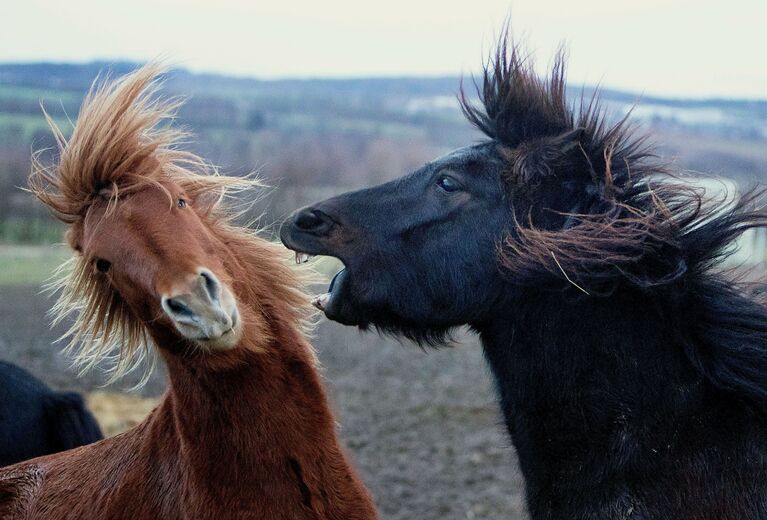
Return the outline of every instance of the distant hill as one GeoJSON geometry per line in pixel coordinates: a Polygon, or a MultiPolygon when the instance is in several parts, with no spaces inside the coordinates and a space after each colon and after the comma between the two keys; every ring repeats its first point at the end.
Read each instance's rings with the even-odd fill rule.
{"type": "MultiPolygon", "coordinates": [[[[166,76],[166,92],[188,98],[178,117],[197,137],[191,147],[232,174],[257,169],[277,188],[255,211],[264,211],[271,220],[301,204],[346,189],[387,180],[411,170],[432,157],[482,138],[463,118],[455,98],[461,83],[460,77],[427,77],[269,80],[194,73],[184,69],[174,69],[166,76]]],[[[661,154],[675,159],[681,167],[742,180],[767,180],[767,101],[669,99],[604,89],[599,96],[615,119],[632,110],[632,118],[653,134],[661,154]]],[[[29,170],[29,151],[54,145],[41,115],[40,102],[65,129],[75,119],[82,97],[97,76],[119,76],[139,66],[129,62],[79,64],[53,63],[0,64],[0,241],[3,237],[3,222],[45,218],[28,196],[13,187],[23,185],[29,170]]],[[[570,89],[570,99],[591,98],[594,88],[570,89]]],[[[473,93],[472,78],[464,78],[466,89],[473,93]]]]}
{"type": "MultiPolygon", "coordinates": [[[[251,91],[259,93],[286,94],[307,93],[314,97],[325,97],[352,96],[365,98],[408,97],[423,97],[453,95],[458,91],[462,78],[458,76],[434,77],[400,77],[335,79],[301,78],[270,80],[205,73],[194,73],[182,68],[175,68],[168,75],[168,83],[172,87],[191,92],[209,93],[215,91],[221,94],[251,91]]],[[[109,62],[97,61],[83,64],[55,63],[0,63],[0,84],[46,90],[68,90],[80,92],[87,88],[98,75],[122,75],[141,65],[134,62],[109,62]]],[[[669,107],[680,109],[716,108],[743,115],[748,115],[763,119],[767,118],[767,92],[764,100],[710,99],[691,99],[665,98],[601,88],[600,95],[607,103],[622,104],[633,104],[639,101],[645,105],[669,107]]],[[[581,93],[581,89],[572,89],[571,98],[577,98],[581,93]]],[[[585,87],[585,94],[588,98],[594,91],[594,87],[585,87]]],[[[469,77],[463,79],[471,91],[473,78],[469,77]]]]}

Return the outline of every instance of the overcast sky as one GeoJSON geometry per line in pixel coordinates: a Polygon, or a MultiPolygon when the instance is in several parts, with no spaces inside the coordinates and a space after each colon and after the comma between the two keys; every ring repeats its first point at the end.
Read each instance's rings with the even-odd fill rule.
{"type": "Polygon", "coordinates": [[[570,48],[570,84],[600,84],[640,93],[678,96],[767,98],[767,0],[729,0],[725,2],[702,2],[698,0],[474,0],[470,1],[432,0],[249,0],[130,0],[126,1],[96,0],[4,0],[0,30],[0,62],[40,61],[143,60],[161,56],[193,70],[221,72],[265,78],[322,76],[327,77],[407,75],[448,75],[475,72],[510,11],[516,36],[524,36],[540,65],[545,65],[556,47],[564,40],[570,48]]]}

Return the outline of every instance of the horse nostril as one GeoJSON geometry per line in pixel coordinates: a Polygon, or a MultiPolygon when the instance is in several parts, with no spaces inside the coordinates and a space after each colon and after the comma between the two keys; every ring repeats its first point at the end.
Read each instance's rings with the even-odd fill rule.
{"type": "Polygon", "coordinates": [[[205,270],[201,270],[200,275],[203,280],[204,285],[205,289],[212,301],[218,301],[220,294],[220,283],[212,272],[205,270]]]}
{"type": "Polygon", "coordinates": [[[303,231],[319,234],[326,233],[332,226],[333,222],[326,214],[318,210],[310,209],[300,211],[294,218],[293,222],[295,226],[303,231]]]}
{"type": "Polygon", "coordinates": [[[303,211],[296,215],[294,220],[294,224],[299,228],[305,230],[310,230],[323,223],[318,215],[313,211],[303,211]]]}
{"type": "Polygon", "coordinates": [[[162,304],[165,309],[167,313],[173,317],[182,318],[191,318],[194,314],[189,307],[178,299],[170,298],[163,298],[162,304]]]}
{"type": "Polygon", "coordinates": [[[234,320],[233,316],[237,314],[237,310],[233,295],[229,291],[226,285],[222,284],[213,272],[203,267],[198,267],[196,275],[187,277],[186,284],[178,284],[171,293],[161,296],[161,306],[164,313],[171,321],[182,336],[193,341],[202,340],[214,340],[230,332],[234,326],[234,320]]]}

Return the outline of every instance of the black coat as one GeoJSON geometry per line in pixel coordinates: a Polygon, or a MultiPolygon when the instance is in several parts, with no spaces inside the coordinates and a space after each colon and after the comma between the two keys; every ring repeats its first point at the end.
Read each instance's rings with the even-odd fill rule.
{"type": "Polygon", "coordinates": [[[26,371],[12,364],[0,361],[0,467],[20,461],[73,448],[102,439],[102,433],[95,419],[85,406],[82,397],[74,392],[55,392],[26,371]]]}

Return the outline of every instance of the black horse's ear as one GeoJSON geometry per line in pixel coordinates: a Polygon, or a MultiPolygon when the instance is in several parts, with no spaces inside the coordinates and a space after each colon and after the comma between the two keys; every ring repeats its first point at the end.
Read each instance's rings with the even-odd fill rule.
{"type": "Polygon", "coordinates": [[[566,155],[572,151],[582,146],[582,141],[586,131],[582,126],[564,133],[551,139],[549,145],[558,150],[562,155],[566,155]]]}
{"type": "Polygon", "coordinates": [[[512,170],[516,178],[526,184],[535,185],[547,177],[554,176],[563,171],[570,170],[579,163],[583,154],[582,141],[586,132],[585,128],[577,128],[553,137],[548,137],[523,144],[509,153],[505,157],[513,162],[512,170]]]}

